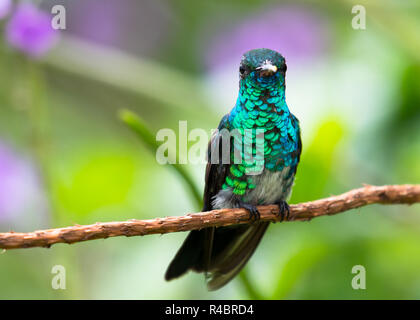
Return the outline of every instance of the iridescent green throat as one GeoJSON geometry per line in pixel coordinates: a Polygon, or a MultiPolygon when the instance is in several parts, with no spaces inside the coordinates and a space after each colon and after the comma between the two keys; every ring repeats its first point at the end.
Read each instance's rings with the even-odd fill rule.
{"type": "MultiPolygon", "coordinates": [[[[236,105],[231,112],[228,119],[228,126],[230,130],[238,129],[243,136],[242,163],[233,163],[230,168],[230,172],[226,179],[223,189],[232,188],[234,194],[241,196],[245,194],[247,190],[255,188],[253,181],[253,173],[256,174],[265,168],[271,171],[281,171],[286,166],[290,165],[292,161],[288,154],[293,150],[295,144],[291,142],[296,134],[296,131],[291,121],[291,115],[285,101],[285,90],[284,81],[278,78],[272,81],[262,82],[258,82],[253,78],[241,80],[239,94],[236,105]],[[258,138],[254,129],[262,129],[264,132],[264,149],[263,156],[257,153],[256,146],[258,138]],[[252,134],[247,136],[246,129],[251,129],[252,134]],[[249,162],[250,155],[252,155],[254,162],[249,162]]],[[[231,160],[234,160],[232,153],[231,160]]]]}

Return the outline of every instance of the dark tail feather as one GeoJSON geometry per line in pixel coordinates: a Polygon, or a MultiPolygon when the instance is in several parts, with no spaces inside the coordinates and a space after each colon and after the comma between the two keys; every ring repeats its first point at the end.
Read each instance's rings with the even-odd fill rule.
{"type": "Polygon", "coordinates": [[[224,227],[227,229],[217,229],[214,237],[215,241],[211,263],[209,267],[209,273],[207,279],[207,285],[209,290],[216,290],[225,285],[237,275],[251,257],[261,240],[269,224],[268,222],[263,222],[257,224],[236,226],[232,227],[224,227]],[[222,233],[226,233],[224,238],[222,233]],[[216,242],[219,240],[219,244],[216,242]]]}
{"type": "Polygon", "coordinates": [[[215,228],[207,228],[200,230],[191,231],[187,237],[166,271],[165,278],[168,281],[181,276],[188,271],[205,272],[209,290],[215,290],[223,286],[236,276],[252,255],[270,223],[267,222],[257,224],[215,228]]]}
{"type": "Polygon", "coordinates": [[[206,247],[205,245],[208,235],[209,230],[206,229],[202,230],[197,230],[191,231],[180,248],[175,256],[171,262],[165,274],[165,279],[168,281],[181,276],[189,270],[192,269],[196,271],[204,271],[203,258],[203,254],[206,247]]]}

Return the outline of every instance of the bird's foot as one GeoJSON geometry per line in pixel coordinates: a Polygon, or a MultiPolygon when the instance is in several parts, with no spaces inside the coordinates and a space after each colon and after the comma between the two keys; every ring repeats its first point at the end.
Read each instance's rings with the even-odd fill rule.
{"type": "Polygon", "coordinates": [[[285,217],[288,221],[289,219],[290,212],[290,208],[289,206],[285,200],[281,200],[275,203],[279,206],[279,211],[278,215],[281,217],[280,222],[284,221],[284,219],[285,217]]]}
{"type": "Polygon", "coordinates": [[[249,220],[254,221],[254,222],[259,220],[260,218],[260,213],[257,208],[256,206],[242,202],[243,201],[237,201],[236,203],[236,207],[241,208],[243,208],[249,211],[249,220]]]}

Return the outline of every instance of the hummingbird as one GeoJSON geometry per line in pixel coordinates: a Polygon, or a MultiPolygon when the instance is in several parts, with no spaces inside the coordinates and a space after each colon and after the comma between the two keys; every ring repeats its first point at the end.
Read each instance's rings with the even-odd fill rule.
{"type": "Polygon", "coordinates": [[[221,227],[214,227],[191,231],[168,267],[164,278],[168,281],[181,276],[190,270],[204,273],[209,291],[219,289],[235,277],[246,264],[253,254],[271,222],[260,222],[257,206],[275,204],[279,205],[279,214],[282,220],[289,215],[289,206],[287,201],[290,196],[302,150],[299,121],[290,111],[285,100],[285,74],[287,68],[285,58],[278,52],[264,48],[247,51],[242,57],[239,69],[239,94],[235,105],[231,111],[223,117],[215,133],[210,140],[208,150],[208,162],[206,167],[203,211],[226,208],[245,208],[249,213],[252,223],[221,227]],[[242,144],[238,148],[236,143],[230,143],[228,161],[220,154],[221,146],[224,142],[222,130],[236,130],[243,135],[242,144]],[[260,153],[256,151],[259,142],[261,146],[260,153]],[[254,161],[248,161],[252,156],[254,161]],[[235,158],[239,154],[239,161],[235,158]]]}

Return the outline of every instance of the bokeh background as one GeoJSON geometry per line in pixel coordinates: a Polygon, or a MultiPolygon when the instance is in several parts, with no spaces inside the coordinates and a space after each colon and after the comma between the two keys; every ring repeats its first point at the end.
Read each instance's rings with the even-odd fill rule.
{"type": "MultiPolygon", "coordinates": [[[[22,1],[0,0],[0,232],[23,231],[105,221],[152,218],[198,211],[197,205],[182,178],[169,166],[158,165],[154,155],[118,115],[119,110],[128,109],[139,115],[154,134],[161,128],[178,129],[178,120],[188,120],[188,129],[201,128],[210,131],[234,104],[238,86],[238,66],[242,52],[259,47],[267,47],[282,52],[288,63],[286,98],[291,111],[300,119],[303,136],[303,152],[291,203],[313,200],[369,184],[420,183],[420,6],[418,1],[281,1],[185,0],[122,0],[22,1]],[[51,7],[60,3],[66,8],[66,30],[51,31],[51,7]],[[352,29],[352,7],[358,3],[366,7],[366,30],[352,29]]],[[[169,284],[162,279],[165,269],[186,235],[182,233],[90,241],[73,245],[59,244],[47,249],[4,250],[0,255],[0,299],[286,299],[420,299],[420,206],[383,206],[375,205],[335,216],[301,222],[272,225],[253,257],[239,277],[217,292],[207,292],[202,275],[191,274],[169,284]],[[365,265],[367,290],[352,290],[353,265],[365,265]],[[66,290],[52,290],[53,265],[63,265],[66,269],[66,290]]],[[[203,187],[204,165],[183,165],[201,191],[203,187]]]]}

